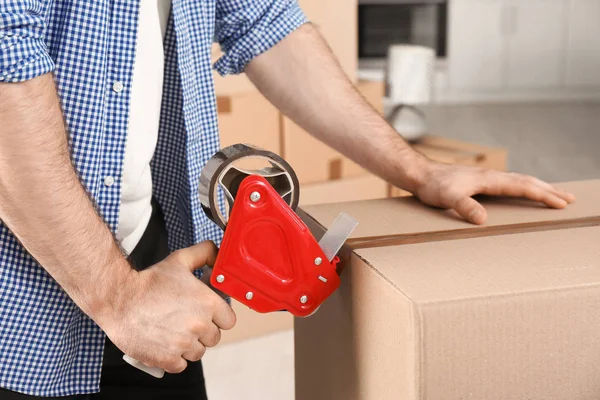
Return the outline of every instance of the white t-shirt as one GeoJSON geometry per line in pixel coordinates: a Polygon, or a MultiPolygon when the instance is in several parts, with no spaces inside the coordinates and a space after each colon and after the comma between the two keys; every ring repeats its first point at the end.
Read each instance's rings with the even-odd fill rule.
{"type": "Polygon", "coordinates": [[[122,181],[122,192],[119,223],[117,234],[123,248],[129,254],[134,249],[144,232],[151,216],[152,181],[149,163],[153,156],[157,141],[163,81],[164,59],[163,41],[170,11],[171,0],[140,0],[139,21],[131,97],[130,115],[122,181]]]}

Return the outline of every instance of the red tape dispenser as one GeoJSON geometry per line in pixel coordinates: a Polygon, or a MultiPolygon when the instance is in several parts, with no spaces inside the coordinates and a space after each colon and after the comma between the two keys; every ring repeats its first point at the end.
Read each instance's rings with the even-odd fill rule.
{"type": "Polygon", "coordinates": [[[260,313],[287,311],[295,316],[304,317],[311,315],[341,285],[336,266],[339,261],[337,253],[358,223],[348,215],[342,212],[318,243],[309,229],[296,212],[299,199],[299,186],[297,177],[289,164],[276,154],[249,145],[238,144],[222,149],[211,158],[202,172],[199,189],[201,202],[206,215],[224,230],[224,236],[210,279],[215,288],[260,313]],[[224,195],[228,212],[221,212],[219,205],[219,192],[224,195]],[[236,166],[257,165],[260,161],[269,165],[259,169],[249,169],[236,166]]]}
{"type": "MultiPolygon", "coordinates": [[[[340,214],[329,229],[318,242],[296,212],[299,200],[299,186],[297,177],[289,164],[276,154],[249,145],[237,144],[222,149],[208,161],[201,174],[199,188],[200,199],[204,211],[209,218],[224,230],[224,237],[209,280],[214,288],[261,313],[285,311],[299,317],[307,317],[316,312],[319,307],[340,285],[340,279],[336,267],[339,260],[337,253],[358,223],[346,213],[340,214]],[[225,199],[224,210],[220,209],[222,195],[225,199]],[[258,163],[267,165],[256,169],[258,163]]],[[[159,379],[165,374],[161,368],[149,367],[125,354],[124,361],[159,379]]]]}

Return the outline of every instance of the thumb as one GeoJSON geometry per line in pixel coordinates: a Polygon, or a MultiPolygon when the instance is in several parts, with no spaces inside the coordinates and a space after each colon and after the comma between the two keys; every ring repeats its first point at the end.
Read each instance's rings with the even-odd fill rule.
{"type": "Polygon", "coordinates": [[[465,197],[454,204],[454,209],[461,217],[470,222],[476,224],[484,224],[486,217],[486,212],[484,207],[474,199],[470,197],[465,197]]]}
{"type": "Polygon", "coordinates": [[[205,266],[205,265],[214,266],[218,250],[215,244],[211,241],[204,241],[195,245],[185,248],[179,250],[173,254],[177,262],[184,265],[192,271],[205,266]]]}

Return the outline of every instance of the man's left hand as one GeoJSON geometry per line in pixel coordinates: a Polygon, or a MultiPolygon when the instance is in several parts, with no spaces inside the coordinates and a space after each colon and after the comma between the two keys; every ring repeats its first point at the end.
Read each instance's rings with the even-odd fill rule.
{"type": "Polygon", "coordinates": [[[575,196],[534,177],[515,173],[511,173],[475,167],[438,163],[430,161],[426,163],[427,167],[416,184],[413,194],[425,204],[435,207],[454,210],[463,218],[475,224],[483,224],[486,219],[486,210],[481,204],[471,197],[478,194],[494,196],[501,196],[520,197],[540,202],[552,208],[563,208],[575,201],[575,196]]]}

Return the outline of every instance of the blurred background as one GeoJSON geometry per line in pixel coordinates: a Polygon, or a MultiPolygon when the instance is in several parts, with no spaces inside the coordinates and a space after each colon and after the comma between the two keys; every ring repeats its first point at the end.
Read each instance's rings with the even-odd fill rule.
{"type": "MultiPolygon", "coordinates": [[[[363,95],[415,149],[438,161],[527,173],[551,182],[600,178],[600,159],[596,155],[600,147],[600,0],[298,0],[301,6],[326,39],[346,72],[363,95]]],[[[240,142],[249,142],[282,155],[294,168],[301,182],[301,205],[409,195],[387,184],[315,140],[270,105],[243,75],[223,78],[214,73],[222,146],[240,142]]],[[[236,329],[225,333],[222,344],[206,353],[204,364],[210,398],[214,400],[237,399],[294,399],[294,363],[293,320],[288,314],[260,315],[234,304],[238,319],[236,329]]],[[[212,55],[215,60],[222,54],[215,44],[212,55]]]]}

